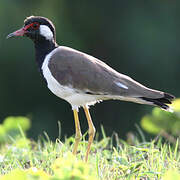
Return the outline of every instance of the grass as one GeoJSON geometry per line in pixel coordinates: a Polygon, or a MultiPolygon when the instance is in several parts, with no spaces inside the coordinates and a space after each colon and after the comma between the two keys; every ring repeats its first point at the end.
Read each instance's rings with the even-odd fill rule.
{"type": "Polygon", "coordinates": [[[1,174],[0,179],[5,180],[26,180],[24,179],[33,180],[41,179],[44,180],[83,180],[88,179],[93,180],[97,179],[104,180],[135,179],[139,179],[143,180],[148,179],[180,179],[180,158],[179,145],[178,140],[174,146],[167,143],[163,143],[161,136],[150,142],[140,141],[135,137],[133,140],[133,145],[130,145],[126,142],[118,138],[117,134],[114,134],[112,138],[106,136],[102,130],[103,138],[100,140],[95,140],[93,144],[88,163],[85,163],[83,159],[86,151],[87,143],[84,136],[79,146],[79,151],[76,157],[72,155],[71,151],[72,151],[74,141],[74,137],[67,138],[63,144],[58,138],[55,143],[51,141],[46,133],[44,137],[40,137],[37,142],[31,140],[26,137],[20,128],[21,133],[19,137],[14,140],[11,136],[9,143],[3,143],[0,148],[0,172],[1,174]],[[114,147],[113,144],[117,144],[114,147]]]}

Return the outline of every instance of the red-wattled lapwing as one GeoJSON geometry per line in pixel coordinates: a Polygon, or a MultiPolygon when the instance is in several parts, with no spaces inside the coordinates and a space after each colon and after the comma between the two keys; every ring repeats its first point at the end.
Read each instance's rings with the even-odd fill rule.
{"type": "Polygon", "coordinates": [[[57,96],[65,100],[71,104],[74,115],[76,133],[75,138],[75,143],[73,149],[73,154],[76,154],[78,146],[82,136],[81,133],[78,115],[78,108],[83,107],[88,122],[89,130],[89,135],[88,144],[85,160],[86,162],[95,133],[95,129],[88,109],[90,105],[92,105],[103,100],[107,100],[111,99],[118,100],[130,101],[143,104],[147,104],[157,106],[164,110],[171,111],[170,107],[166,104],[170,104],[174,97],[170,94],[148,88],[139,83],[127,76],[119,73],[101,61],[89,55],[71,48],[63,46],[59,46],[56,42],[55,28],[52,22],[46,18],[38,16],[30,16],[24,20],[24,26],[20,29],[8,35],[7,38],[15,36],[26,36],[33,40],[35,47],[36,60],[40,71],[47,83],[48,88],[57,96]]]}

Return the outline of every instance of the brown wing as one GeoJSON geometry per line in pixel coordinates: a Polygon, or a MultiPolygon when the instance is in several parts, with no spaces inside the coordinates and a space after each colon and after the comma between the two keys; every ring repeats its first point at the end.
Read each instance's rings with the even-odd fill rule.
{"type": "Polygon", "coordinates": [[[52,74],[55,78],[61,85],[70,86],[74,88],[78,91],[83,91],[84,93],[95,94],[99,94],[119,96],[132,97],[142,97],[155,98],[159,98],[163,97],[163,92],[158,91],[147,88],[129,77],[125,75],[119,73],[101,61],[93,57],[86,54],[67,47],[60,46],[56,50],[56,52],[50,59],[48,66],[52,74]]]}

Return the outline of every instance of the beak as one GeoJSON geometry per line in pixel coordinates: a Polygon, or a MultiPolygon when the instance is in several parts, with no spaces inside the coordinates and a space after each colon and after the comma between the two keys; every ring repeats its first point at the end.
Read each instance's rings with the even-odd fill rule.
{"type": "Polygon", "coordinates": [[[24,27],[14,32],[9,34],[6,38],[6,39],[17,36],[25,36],[23,35],[27,32],[26,31],[24,28],[24,27]]]}

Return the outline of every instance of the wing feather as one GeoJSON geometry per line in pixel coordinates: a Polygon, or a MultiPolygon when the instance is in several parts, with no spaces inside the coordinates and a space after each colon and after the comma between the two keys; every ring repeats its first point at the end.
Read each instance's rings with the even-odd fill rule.
{"type": "Polygon", "coordinates": [[[150,89],[137,82],[131,78],[123,74],[119,73],[103,62],[91,56],[68,47],[61,46],[57,48],[56,52],[50,59],[48,66],[52,74],[55,78],[61,85],[68,86],[72,87],[78,91],[90,94],[97,94],[97,95],[101,94],[114,96],[133,97],[142,97],[155,98],[159,98],[163,97],[163,92],[158,91],[150,89]]]}

